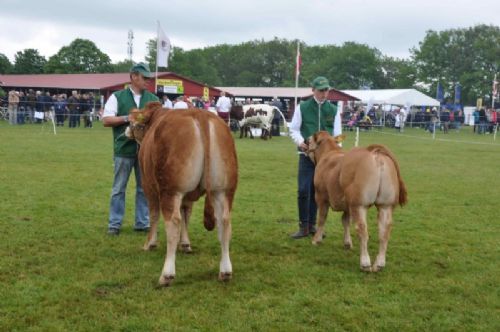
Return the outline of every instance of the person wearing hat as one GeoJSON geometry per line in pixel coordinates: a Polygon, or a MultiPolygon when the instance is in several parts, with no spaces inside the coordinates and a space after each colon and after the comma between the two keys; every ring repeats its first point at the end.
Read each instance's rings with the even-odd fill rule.
{"type": "Polygon", "coordinates": [[[130,85],[126,88],[122,90],[114,92],[109,98],[104,107],[103,118],[103,123],[105,127],[112,127],[113,131],[114,153],[114,177],[111,196],[108,230],[108,235],[119,235],[125,211],[125,195],[127,183],[132,169],[134,169],[136,181],[135,214],[135,224],[134,229],[137,231],[147,231],[149,228],[149,215],[147,203],[141,184],[140,171],[140,167],[137,156],[138,150],[138,146],[135,140],[129,140],[125,135],[125,131],[129,123],[129,112],[133,109],[143,109],[148,102],[155,101],[160,101],[157,97],[146,89],[147,79],[153,78],[153,74],[150,71],[148,65],[139,62],[130,69],[130,85]]]}
{"type": "Polygon", "coordinates": [[[330,88],[329,82],[327,78],[321,76],[314,79],[312,83],[313,96],[307,100],[302,102],[297,106],[293,116],[290,128],[290,134],[299,151],[298,180],[298,199],[299,221],[299,230],[290,236],[295,239],[306,237],[316,232],[316,220],[317,208],[315,200],[314,178],[315,166],[305,153],[308,148],[307,140],[315,133],[319,131],[326,131],[335,136],[340,135],[342,130],[340,112],[337,112],[337,107],[329,102],[327,99],[330,88]]]}

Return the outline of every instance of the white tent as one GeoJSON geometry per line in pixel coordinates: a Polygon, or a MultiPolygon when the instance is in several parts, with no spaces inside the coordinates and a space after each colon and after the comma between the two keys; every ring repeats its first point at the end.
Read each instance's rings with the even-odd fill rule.
{"type": "Polygon", "coordinates": [[[407,106],[434,106],[439,107],[440,105],[439,101],[428,96],[415,89],[382,89],[380,90],[341,90],[345,93],[357,97],[365,104],[381,104],[407,106]]]}

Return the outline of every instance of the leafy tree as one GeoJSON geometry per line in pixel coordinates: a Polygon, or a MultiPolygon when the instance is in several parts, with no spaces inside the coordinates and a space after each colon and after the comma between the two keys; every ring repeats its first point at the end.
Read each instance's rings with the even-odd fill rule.
{"type": "Polygon", "coordinates": [[[49,58],[49,60],[44,70],[49,73],[93,73],[112,72],[113,68],[110,57],[97,48],[97,47],[92,41],[78,38],[73,41],[70,45],[61,48],[58,53],[49,58]]]}
{"type": "Polygon", "coordinates": [[[113,64],[112,65],[113,69],[112,71],[117,73],[124,72],[129,72],[130,68],[134,65],[133,61],[126,59],[113,64]]]}
{"type": "Polygon", "coordinates": [[[499,26],[483,25],[478,25],[473,27],[458,29],[452,29],[439,32],[433,31],[428,31],[423,41],[419,43],[419,48],[412,48],[412,57],[415,62],[418,80],[428,86],[427,93],[433,96],[439,81],[449,93],[453,95],[453,88],[457,82],[462,85],[462,103],[475,104],[475,98],[488,96],[491,92],[491,82],[495,74],[500,68],[500,30],[499,26]]]}
{"type": "Polygon", "coordinates": [[[7,74],[11,72],[12,70],[12,65],[8,58],[4,54],[0,53],[0,74],[7,74]]]}
{"type": "Polygon", "coordinates": [[[18,51],[15,55],[15,60],[14,65],[13,72],[17,74],[38,74],[43,73],[46,62],[47,62],[45,58],[39,54],[38,50],[34,49],[26,49],[22,51],[18,51]]]}

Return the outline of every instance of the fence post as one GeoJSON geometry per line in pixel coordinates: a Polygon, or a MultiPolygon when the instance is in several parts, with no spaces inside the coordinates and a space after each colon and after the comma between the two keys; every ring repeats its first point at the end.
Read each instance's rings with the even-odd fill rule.
{"type": "Polygon", "coordinates": [[[358,147],[359,143],[359,127],[356,127],[356,131],[355,144],[354,143],[355,147],[358,147]]]}
{"type": "Polygon", "coordinates": [[[433,141],[435,139],[436,127],[436,122],[434,122],[433,125],[433,141]]]}

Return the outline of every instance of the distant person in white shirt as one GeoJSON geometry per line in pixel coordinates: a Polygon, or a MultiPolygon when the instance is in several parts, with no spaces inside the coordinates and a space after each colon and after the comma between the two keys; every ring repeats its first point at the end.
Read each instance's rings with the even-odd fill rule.
{"type": "Polygon", "coordinates": [[[231,102],[229,98],[225,96],[225,92],[223,91],[216,104],[216,106],[217,112],[220,117],[226,121],[230,120],[229,119],[229,114],[231,106],[231,102]]]}
{"type": "Polygon", "coordinates": [[[187,109],[189,108],[188,104],[184,101],[184,97],[183,96],[179,96],[176,101],[174,105],[173,109],[187,109]]]}
{"type": "Polygon", "coordinates": [[[163,98],[163,107],[168,109],[172,109],[173,107],[172,100],[171,102],[167,95],[164,95],[163,98]]]}

